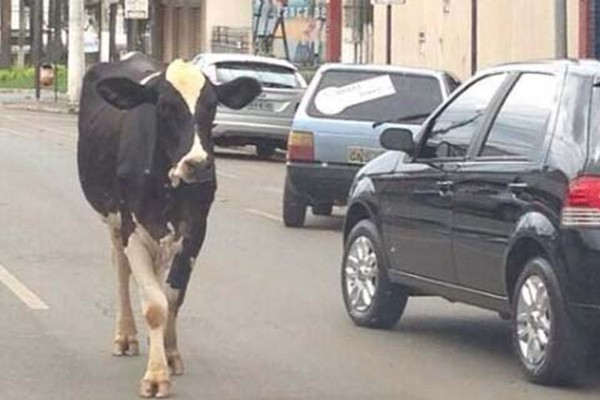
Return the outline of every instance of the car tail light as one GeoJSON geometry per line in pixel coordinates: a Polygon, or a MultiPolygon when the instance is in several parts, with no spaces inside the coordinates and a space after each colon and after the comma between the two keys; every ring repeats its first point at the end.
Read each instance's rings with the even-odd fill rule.
{"type": "Polygon", "coordinates": [[[562,212],[562,225],[572,227],[600,227],[600,176],[585,176],[574,179],[570,184],[568,192],[562,212]]]}
{"type": "Polygon", "coordinates": [[[310,162],[314,161],[314,147],[313,132],[297,131],[292,130],[288,136],[287,157],[288,161],[297,161],[310,162]]]}

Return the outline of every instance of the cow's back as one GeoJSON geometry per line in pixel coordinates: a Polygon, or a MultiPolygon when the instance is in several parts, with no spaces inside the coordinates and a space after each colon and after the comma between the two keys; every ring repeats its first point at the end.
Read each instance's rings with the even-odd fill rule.
{"type": "Polygon", "coordinates": [[[120,140],[124,129],[132,119],[135,119],[139,110],[122,111],[113,107],[98,95],[96,88],[97,81],[110,77],[125,77],[139,82],[149,75],[159,70],[161,65],[139,53],[126,60],[116,63],[99,63],[88,70],[84,77],[81,96],[78,123],[79,132],[77,153],[79,176],[82,188],[87,199],[94,208],[103,215],[115,211],[117,206],[116,175],[120,140]]]}

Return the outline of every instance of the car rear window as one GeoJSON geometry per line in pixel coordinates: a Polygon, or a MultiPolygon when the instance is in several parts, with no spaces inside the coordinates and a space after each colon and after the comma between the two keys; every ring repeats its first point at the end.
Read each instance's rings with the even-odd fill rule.
{"type": "Polygon", "coordinates": [[[443,101],[439,80],[432,76],[384,72],[329,70],[324,73],[308,105],[307,112],[311,117],[322,118],[382,122],[390,122],[394,121],[419,124],[443,101]]]}
{"type": "Polygon", "coordinates": [[[264,87],[271,88],[303,88],[303,82],[299,79],[296,71],[282,66],[265,63],[247,62],[221,62],[216,65],[216,76],[218,82],[227,82],[239,77],[245,76],[254,78],[261,82],[264,87]]]}

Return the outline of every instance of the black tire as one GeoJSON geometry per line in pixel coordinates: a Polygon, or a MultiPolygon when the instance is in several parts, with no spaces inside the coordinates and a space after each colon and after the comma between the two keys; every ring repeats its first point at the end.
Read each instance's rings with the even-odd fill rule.
{"type": "Polygon", "coordinates": [[[286,176],[283,198],[283,220],[286,227],[302,227],[305,221],[307,206],[306,200],[297,195],[290,180],[289,176],[286,176]]]}
{"type": "Polygon", "coordinates": [[[329,216],[332,214],[333,208],[333,204],[329,203],[324,203],[320,204],[317,204],[313,206],[312,207],[312,211],[314,215],[323,216],[329,216]]]}
{"type": "MultiPolygon", "coordinates": [[[[586,360],[587,344],[587,339],[583,329],[572,318],[569,314],[560,288],[558,279],[549,261],[544,258],[539,257],[533,259],[528,262],[516,283],[512,300],[513,314],[513,320],[512,337],[514,346],[521,365],[528,380],[534,383],[546,385],[566,385],[576,383],[580,377],[586,360]],[[543,299],[544,286],[547,294],[547,302],[533,301],[534,306],[527,306],[527,301],[523,300],[519,309],[519,298],[524,298],[521,292],[526,283],[535,290],[536,295],[530,295],[525,297],[543,299]],[[536,358],[532,351],[535,347],[539,347],[542,356],[536,358]],[[528,343],[539,343],[533,348],[529,350],[528,343]],[[522,333],[523,340],[519,340],[519,329],[522,333]],[[543,307],[538,307],[540,302],[548,305],[543,307]],[[548,332],[543,334],[543,341],[539,337],[541,332],[548,332]],[[526,353],[532,353],[529,358],[526,353]]],[[[534,293],[526,287],[525,293],[534,293]]]]}
{"type": "Polygon", "coordinates": [[[266,143],[258,143],[256,146],[256,152],[258,156],[258,157],[266,159],[267,158],[271,158],[275,153],[276,148],[272,144],[266,143]]]}
{"type": "MultiPolygon", "coordinates": [[[[388,329],[394,326],[402,316],[407,302],[408,296],[406,288],[391,282],[388,276],[388,266],[387,258],[383,252],[382,242],[375,226],[370,220],[363,220],[353,227],[345,242],[341,273],[341,282],[343,299],[349,316],[356,325],[364,327],[388,329]],[[356,259],[353,246],[361,246],[365,238],[370,244],[370,250],[366,253],[375,255],[376,268],[361,275],[367,282],[371,282],[374,289],[370,304],[365,304],[361,306],[356,302],[366,303],[362,297],[356,293],[356,281],[361,278],[354,279],[354,286],[352,286],[352,274],[360,275],[357,271],[352,272],[352,264],[357,265],[348,259],[351,254],[356,259]],[[372,277],[368,276],[372,273],[372,277]]],[[[368,271],[367,264],[363,264],[368,271]]],[[[366,290],[363,284],[363,291],[366,290]]]]}

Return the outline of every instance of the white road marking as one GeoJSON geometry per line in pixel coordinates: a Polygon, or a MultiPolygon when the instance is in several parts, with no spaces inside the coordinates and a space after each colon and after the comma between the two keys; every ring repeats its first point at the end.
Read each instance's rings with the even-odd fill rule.
{"type": "Polygon", "coordinates": [[[26,135],[21,132],[8,128],[4,127],[0,127],[0,131],[2,131],[8,134],[10,134],[18,136],[24,138],[31,138],[31,136],[26,135]]]}
{"type": "Polygon", "coordinates": [[[0,263],[0,281],[31,309],[38,310],[46,310],[50,307],[45,303],[34,293],[24,285],[15,277],[0,263]]]}
{"type": "Polygon", "coordinates": [[[236,180],[240,180],[242,179],[240,176],[233,174],[217,170],[217,175],[220,176],[236,180]]]}
{"type": "Polygon", "coordinates": [[[265,191],[271,192],[279,194],[283,194],[283,189],[276,187],[271,186],[267,186],[262,189],[265,191]]]}
{"type": "Polygon", "coordinates": [[[35,123],[15,117],[11,116],[6,116],[7,119],[17,122],[21,124],[25,124],[37,129],[41,131],[46,131],[51,133],[65,136],[66,135],[71,136],[73,135],[68,135],[68,133],[63,130],[59,130],[51,128],[47,126],[39,125],[35,123]]]}
{"type": "Polygon", "coordinates": [[[252,209],[246,209],[245,211],[249,213],[263,217],[267,219],[281,223],[283,223],[283,221],[280,217],[260,210],[252,209]]]}

